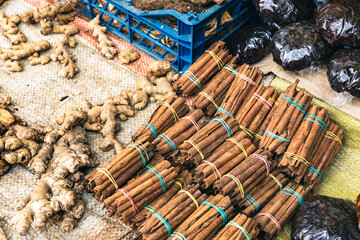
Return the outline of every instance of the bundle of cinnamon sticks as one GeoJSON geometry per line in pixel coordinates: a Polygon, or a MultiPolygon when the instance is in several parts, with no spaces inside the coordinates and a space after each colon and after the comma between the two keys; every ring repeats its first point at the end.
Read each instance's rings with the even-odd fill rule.
{"type": "Polygon", "coordinates": [[[140,143],[150,142],[157,138],[161,134],[189,112],[189,109],[184,98],[176,96],[177,95],[173,94],[162,104],[161,104],[149,118],[138,130],[132,137],[133,142],[142,142],[140,143]]]}
{"type": "Polygon", "coordinates": [[[279,104],[276,111],[272,117],[265,131],[265,133],[260,143],[260,148],[266,149],[275,152],[276,154],[280,154],[284,153],[292,139],[308,109],[313,98],[310,95],[306,94],[304,89],[297,90],[298,81],[287,88],[286,91],[281,93],[279,97],[279,104]]]}
{"type": "Polygon", "coordinates": [[[205,118],[202,110],[198,109],[197,110],[189,112],[186,116],[182,118],[177,122],[161,134],[152,143],[156,151],[160,153],[161,155],[165,157],[174,152],[177,147],[196,133],[205,125],[205,118]]]}
{"type": "Polygon", "coordinates": [[[311,106],[302,121],[286,151],[280,161],[279,166],[286,173],[290,176],[295,177],[295,179],[299,184],[302,179],[311,163],[310,156],[314,149],[317,144],[318,140],[325,134],[330,123],[330,120],[327,114],[327,109],[315,106],[311,106]]]}
{"type": "MultiPolygon", "coordinates": [[[[98,168],[86,176],[85,179],[88,183],[88,190],[95,193],[95,197],[101,200],[109,196],[122,186],[134,175],[142,168],[148,163],[149,163],[153,156],[152,146],[150,143],[146,142],[143,144],[139,142],[134,142],[136,143],[130,145],[113,158],[109,162],[98,168]]],[[[154,164],[154,161],[151,163],[154,164]]]]}
{"type": "Polygon", "coordinates": [[[207,198],[206,194],[202,194],[199,189],[199,185],[193,185],[187,187],[179,192],[172,198],[162,207],[146,221],[143,224],[139,229],[139,230],[142,235],[143,239],[154,240],[160,240],[165,239],[170,236],[185,219],[197,209],[200,207],[203,202],[207,198]]]}
{"type": "Polygon", "coordinates": [[[241,163],[251,154],[256,150],[256,147],[252,144],[250,139],[246,138],[246,133],[242,132],[237,132],[230,138],[229,138],[209,155],[203,163],[196,167],[195,172],[196,181],[200,184],[202,189],[209,189],[216,180],[220,179],[224,175],[228,173],[241,163]]]}
{"type": "Polygon", "coordinates": [[[181,225],[177,227],[170,237],[167,239],[171,240],[180,239],[195,240],[202,239],[207,240],[212,238],[218,231],[221,227],[226,225],[228,221],[234,216],[235,212],[230,200],[228,196],[217,195],[208,197],[181,225]]]}
{"type": "Polygon", "coordinates": [[[193,95],[198,91],[204,87],[202,86],[206,83],[226,65],[234,57],[230,54],[229,54],[227,49],[225,49],[225,42],[220,41],[211,45],[199,59],[193,63],[185,73],[177,80],[173,84],[174,87],[177,93],[185,97],[193,95]]]}
{"type": "Polygon", "coordinates": [[[123,222],[127,222],[148,204],[173,185],[177,176],[178,176],[177,171],[168,161],[163,161],[152,167],[147,164],[148,170],[137,178],[132,180],[122,188],[120,188],[113,194],[104,200],[105,206],[111,214],[116,214],[123,222]]]}
{"type": "Polygon", "coordinates": [[[220,145],[228,138],[232,137],[238,130],[238,126],[237,121],[233,118],[229,116],[225,116],[221,118],[217,118],[213,119],[199,131],[190,138],[182,143],[175,152],[168,158],[171,163],[175,165],[184,165],[199,164],[206,158],[220,145]]]}

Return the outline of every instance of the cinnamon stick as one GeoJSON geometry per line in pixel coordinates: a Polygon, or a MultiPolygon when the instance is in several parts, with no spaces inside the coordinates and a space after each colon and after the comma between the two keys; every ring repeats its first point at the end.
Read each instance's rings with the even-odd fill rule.
{"type": "Polygon", "coordinates": [[[188,70],[177,80],[173,84],[175,91],[179,94],[185,97],[193,95],[197,91],[202,88],[205,83],[207,82],[225,66],[233,57],[225,48],[225,42],[219,41],[211,45],[209,49],[202,54],[198,60],[190,66],[188,70]]]}
{"type": "Polygon", "coordinates": [[[327,114],[327,109],[315,106],[311,106],[302,121],[299,127],[293,137],[291,142],[288,147],[278,166],[283,169],[284,172],[291,176],[297,178],[295,179],[299,184],[302,179],[311,163],[311,159],[309,158],[315,147],[318,141],[321,137],[327,130],[327,128],[330,124],[330,120],[327,114]]]}
{"type": "Polygon", "coordinates": [[[186,104],[186,100],[184,98],[178,97],[173,93],[165,102],[158,107],[155,111],[148,119],[138,130],[132,137],[133,142],[139,142],[143,143],[147,142],[152,142],[155,138],[161,134],[189,112],[189,109],[186,104]]]}
{"type": "Polygon", "coordinates": [[[199,131],[195,134],[189,139],[185,141],[179,147],[173,154],[168,157],[169,161],[175,165],[183,165],[200,164],[202,160],[206,158],[220,145],[228,138],[238,131],[238,125],[235,119],[229,116],[225,116],[222,118],[217,118],[212,120],[199,131]]]}
{"type": "Polygon", "coordinates": [[[314,149],[310,158],[311,160],[311,166],[308,167],[304,178],[304,184],[309,187],[314,192],[318,186],[323,178],[324,173],[325,174],[331,163],[334,159],[341,146],[344,135],[342,129],[334,123],[330,122],[327,132],[322,136],[317,145],[315,149],[314,149]]]}
{"type": "Polygon", "coordinates": [[[306,95],[304,88],[297,91],[296,87],[297,87],[299,81],[297,81],[286,89],[286,91],[281,93],[279,97],[279,104],[273,116],[268,125],[264,135],[260,143],[260,148],[262,148],[280,154],[284,153],[287,147],[291,141],[298,127],[301,123],[304,116],[305,115],[312,100],[312,96],[306,95]]]}
{"type": "Polygon", "coordinates": [[[209,189],[213,183],[227,173],[228,173],[241,163],[251,154],[256,150],[256,148],[247,137],[246,133],[242,132],[237,132],[232,137],[228,139],[222,144],[218,147],[207,157],[205,162],[196,167],[195,171],[196,181],[201,185],[202,189],[209,189]]]}
{"type": "Polygon", "coordinates": [[[243,214],[240,213],[233,218],[213,239],[214,240],[245,240],[252,239],[256,239],[257,236],[259,232],[259,228],[256,226],[255,221],[251,218],[250,218],[243,214]]]}
{"type": "Polygon", "coordinates": [[[205,118],[202,110],[198,109],[197,110],[189,112],[186,116],[182,118],[168,129],[152,142],[153,146],[154,146],[155,150],[165,157],[174,152],[177,147],[196,133],[205,125],[205,118]]]}

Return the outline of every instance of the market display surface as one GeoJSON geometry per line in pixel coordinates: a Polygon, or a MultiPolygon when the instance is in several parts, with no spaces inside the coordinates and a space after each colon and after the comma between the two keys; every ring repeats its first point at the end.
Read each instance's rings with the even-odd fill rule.
{"type": "MultiPolygon", "coordinates": [[[[75,0],[60,2],[28,1],[39,9],[34,9],[20,0],[8,0],[1,7],[1,26],[2,30],[0,54],[3,63],[1,80],[0,123],[1,130],[0,189],[0,239],[251,239],[298,239],[306,239],[307,235],[323,236],[318,239],[341,235],[344,239],[358,239],[360,235],[356,214],[360,217],[360,202],[355,203],[359,191],[360,122],[335,108],[317,99],[298,86],[299,80],[291,84],[279,78],[268,78],[256,67],[246,64],[260,59],[269,52],[269,40],[262,38],[259,51],[251,52],[252,38],[259,38],[262,31],[272,38],[273,26],[268,30],[255,29],[243,43],[228,49],[229,44],[219,41],[212,44],[188,70],[179,74],[173,71],[169,62],[154,60],[108,33],[97,17],[90,21],[74,13],[79,2],[75,0]],[[136,76],[120,64],[124,64],[140,75],[136,76]],[[318,213],[323,223],[318,223],[314,211],[318,213]],[[244,54],[244,58],[232,54],[235,47],[237,54],[244,54]],[[341,198],[335,199],[322,197],[318,194],[341,198]],[[289,227],[293,220],[292,235],[289,227]]],[[[273,44],[279,39],[279,45],[289,41],[289,52],[295,47],[290,35],[305,31],[310,40],[304,42],[312,57],[290,64],[292,70],[309,67],[308,62],[320,62],[328,56],[327,42],[321,36],[311,37],[317,30],[306,22],[304,26],[292,23],[307,17],[296,12],[287,18],[276,12],[264,16],[259,10],[260,15],[280,25],[289,24],[274,35],[273,44]]],[[[198,11],[206,11],[208,4],[223,4],[223,1],[191,1],[176,10],[185,12],[195,6],[198,11]]],[[[348,59],[344,54],[330,60],[344,69],[357,69],[356,50],[350,63],[340,64],[348,59]]],[[[354,85],[348,85],[335,91],[346,91],[357,97],[357,77],[345,70],[354,85]]],[[[299,12],[316,8],[312,1],[302,6],[292,0],[294,9],[299,8],[299,12]]],[[[328,42],[331,46],[340,44],[357,47],[356,42],[349,42],[346,37],[340,42],[328,42]]],[[[329,68],[330,83],[344,80],[329,68]]],[[[158,8],[175,8],[160,2],[158,8]]],[[[276,44],[271,48],[276,62],[276,44]]],[[[261,1],[254,1],[255,5],[262,5],[261,1]]]]}

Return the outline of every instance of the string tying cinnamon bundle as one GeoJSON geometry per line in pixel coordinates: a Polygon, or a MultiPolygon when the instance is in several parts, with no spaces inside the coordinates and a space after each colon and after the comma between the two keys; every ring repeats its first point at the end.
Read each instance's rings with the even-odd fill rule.
{"type": "Polygon", "coordinates": [[[246,134],[243,132],[238,132],[230,138],[226,139],[226,141],[217,148],[207,157],[205,162],[196,167],[195,171],[196,181],[201,184],[202,189],[207,189],[211,187],[213,183],[224,175],[228,173],[241,163],[251,154],[256,150],[256,147],[252,144],[250,139],[246,138],[246,134]],[[207,162],[212,162],[213,166],[207,163],[207,162]],[[217,170],[219,174],[215,171],[217,170]]]}
{"type": "Polygon", "coordinates": [[[161,134],[189,112],[189,109],[184,98],[178,97],[173,93],[165,102],[158,107],[155,111],[148,119],[137,131],[132,138],[134,142],[136,141],[144,143],[145,141],[151,142],[155,139],[161,134]]]}
{"type": "Polygon", "coordinates": [[[143,144],[139,142],[135,142],[127,147],[107,163],[100,167],[96,169],[85,177],[85,179],[88,183],[88,190],[95,193],[95,197],[101,200],[109,196],[117,190],[122,187],[124,183],[125,183],[151,160],[153,156],[152,148],[153,149],[151,144],[147,142],[143,144]]]}
{"type": "Polygon", "coordinates": [[[130,220],[132,226],[136,225],[138,227],[140,226],[155,213],[160,209],[166,204],[167,204],[170,199],[181,190],[185,189],[187,186],[192,184],[192,174],[186,170],[181,172],[172,186],[167,189],[165,193],[162,193],[162,194],[147,205],[137,214],[136,214],[134,218],[130,220]]]}
{"type": "Polygon", "coordinates": [[[176,194],[162,207],[157,210],[157,215],[153,215],[143,223],[143,224],[139,229],[144,239],[151,240],[160,240],[165,239],[174,232],[175,229],[192,213],[201,206],[202,202],[207,198],[206,194],[202,194],[198,189],[200,185],[193,185],[187,187],[176,194]]]}
{"type": "Polygon", "coordinates": [[[224,118],[217,118],[213,119],[199,131],[195,134],[189,139],[183,142],[179,147],[173,154],[168,157],[169,161],[175,165],[181,165],[200,164],[206,158],[219,146],[229,138],[233,136],[238,130],[238,126],[237,122],[234,118],[227,116],[222,117],[224,118]]]}
{"type": "Polygon", "coordinates": [[[236,74],[234,74],[234,68],[237,68],[237,65],[233,63],[237,59],[234,56],[227,65],[223,67],[221,71],[215,76],[197,96],[194,101],[194,106],[198,109],[202,109],[204,113],[208,116],[213,116],[218,109],[222,102],[228,89],[235,78],[236,74]]]}
{"type": "Polygon", "coordinates": [[[251,218],[250,218],[243,214],[238,214],[230,221],[228,223],[213,239],[214,240],[249,240],[256,239],[257,236],[259,232],[259,228],[256,226],[255,221],[251,218]]]}
{"type": "Polygon", "coordinates": [[[315,106],[311,106],[302,121],[286,151],[280,161],[278,166],[286,173],[291,176],[297,178],[295,179],[299,184],[307,170],[307,168],[311,166],[311,161],[310,156],[314,149],[318,141],[321,137],[327,130],[328,125],[330,124],[330,120],[327,114],[327,109],[315,106]]]}
{"type": "Polygon", "coordinates": [[[208,50],[205,51],[196,62],[191,65],[187,71],[177,80],[173,84],[174,88],[178,94],[186,97],[192,95],[201,89],[206,82],[207,82],[225,66],[233,57],[231,54],[229,54],[227,49],[225,49],[225,42],[219,41],[210,46],[208,50]]]}
{"type": "Polygon", "coordinates": [[[281,229],[286,225],[293,215],[298,207],[301,206],[308,196],[310,192],[310,188],[305,188],[300,185],[296,185],[289,183],[268,203],[264,207],[254,218],[257,224],[260,226],[261,230],[259,236],[260,237],[267,240],[271,239],[280,232],[281,229]]]}
{"type": "Polygon", "coordinates": [[[255,91],[260,83],[262,78],[262,74],[258,70],[258,68],[250,68],[250,65],[244,64],[237,68],[234,74],[236,73],[236,76],[225,96],[223,101],[221,105],[216,113],[216,116],[222,116],[230,114],[235,116],[240,108],[251,96],[255,91]]]}
{"type": "Polygon", "coordinates": [[[221,227],[226,225],[230,219],[234,216],[235,212],[230,200],[228,196],[217,195],[215,196],[211,196],[208,198],[179,226],[176,229],[168,239],[170,240],[181,239],[191,240],[204,239],[204,240],[211,239],[218,231],[221,227]]]}
{"type": "Polygon", "coordinates": [[[162,161],[153,167],[148,165],[147,166],[148,170],[137,178],[127,184],[123,187],[118,189],[114,194],[104,200],[105,206],[111,214],[116,213],[123,222],[128,222],[132,218],[147,205],[173,185],[177,176],[177,170],[167,161],[162,161]]]}
{"type": "Polygon", "coordinates": [[[246,215],[250,217],[254,215],[267,203],[284,187],[288,184],[289,179],[285,174],[281,173],[279,169],[275,169],[262,181],[247,194],[245,196],[239,203],[240,211],[246,215]]]}
{"type": "Polygon", "coordinates": [[[262,148],[280,154],[284,153],[287,147],[290,143],[295,133],[307,111],[312,100],[312,96],[306,94],[304,88],[297,91],[296,87],[297,87],[299,81],[297,81],[286,89],[286,91],[281,93],[279,97],[279,104],[276,111],[270,121],[266,129],[263,137],[260,143],[260,148],[262,148]]]}
{"type": "Polygon", "coordinates": [[[174,152],[177,147],[196,133],[205,125],[205,118],[202,110],[198,109],[197,110],[189,112],[186,116],[182,118],[177,122],[161,134],[152,143],[154,146],[155,150],[164,156],[167,156],[173,152],[174,152]]]}
{"type": "Polygon", "coordinates": [[[252,154],[239,165],[227,174],[226,174],[219,180],[214,183],[214,189],[215,191],[224,195],[230,196],[232,201],[234,204],[238,202],[245,197],[245,195],[267,176],[275,165],[269,160],[272,156],[271,152],[266,150],[258,150],[252,154]]]}
{"type": "Polygon", "coordinates": [[[337,125],[332,122],[330,122],[327,130],[323,136],[322,136],[317,145],[313,151],[311,157],[309,158],[311,161],[311,165],[307,168],[304,180],[305,185],[309,187],[313,192],[318,186],[322,180],[324,175],[338,152],[342,143],[344,135],[342,130],[337,125]]]}
{"type": "Polygon", "coordinates": [[[240,131],[244,131],[250,139],[256,138],[261,140],[262,136],[259,135],[258,132],[260,126],[266,117],[273,107],[277,97],[277,93],[273,87],[266,87],[261,84],[259,86],[243,107],[240,108],[236,116],[236,118],[240,126],[240,131]]]}

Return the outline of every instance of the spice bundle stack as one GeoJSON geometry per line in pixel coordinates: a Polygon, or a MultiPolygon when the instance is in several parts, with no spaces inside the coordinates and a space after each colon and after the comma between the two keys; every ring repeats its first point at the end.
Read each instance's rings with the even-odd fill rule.
{"type": "Polygon", "coordinates": [[[87,176],[88,189],[95,193],[96,198],[103,200],[109,212],[119,217],[123,221],[138,227],[144,239],[253,239],[260,235],[268,239],[272,239],[290,219],[294,212],[318,186],[340,148],[343,138],[343,131],[331,121],[325,109],[311,104],[312,98],[302,89],[298,89],[298,81],[279,94],[273,87],[266,87],[261,83],[262,73],[246,64],[237,65],[234,56],[229,54],[223,42],[213,44],[173,85],[178,95],[172,95],[162,104],[155,111],[133,136],[133,143],[110,161],[87,176]],[[194,109],[186,105],[189,96],[194,97],[194,109]]]}

